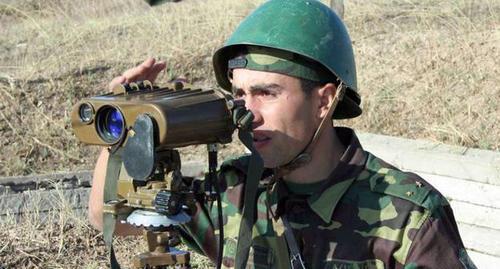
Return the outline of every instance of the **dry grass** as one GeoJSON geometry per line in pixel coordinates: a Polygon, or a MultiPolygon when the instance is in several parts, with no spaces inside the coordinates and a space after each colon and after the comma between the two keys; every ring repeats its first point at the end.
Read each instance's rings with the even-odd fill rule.
{"type": "Polygon", "coordinates": [[[194,82],[213,83],[209,66],[210,57],[217,45],[221,43],[236,21],[240,20],[253,5],[246,7],[233,1],[221,1],[216,5],[203,1],[163,5],[153,9],[138,1],[115,1],[113,6],[107,1],[83,1],[83,8],[68,1],[23,1],[0,5],[1,20],[3,25],[0,36],[0,60],[2,64],[0,68],[0,134],[3,153],[1,158],[0,175],[30,174],[56,170],[60,171],[91,167],[98,149],[89,147],[81,147],[71,133],[69,113],[72,105],[81,97],[102,93],[110,79],[148,56],[154,56],[169,63],[169,69],[163,80],[182,75],[194,82]],[[225,13],[226,7],[232,11],[232,15],[218,16],[225,13]]]}
{"type": "MultiPolygon", "coordinates": [[[[0,266],[6,268],[104,268],[106,263],[106,257],[105,246],[101,236],[80,217],[73,215],[71,211],[55,208],[55,211],[47,212],[42,216],[38,213],[26,215],[22,218],[18,220],[11,218],[7,220],[3,219],[0,225],[0,233],[3,243],[0,249],[0,266]]],[[[126,240],[130,241],[132,239],[128,238],[126,240]]]]}
{"type": "MultiPolygon", "coordinates": [[[[3,241],[0,245],[0,268],[108,268],[109,254],[104,242],[102,234],[90,226],[85,215],[78,211],[72,209],[72,206],[64,196],[62,190],[58,190],[56,195],[51,196],[51,200],[42,199],[41,191],[31,191],[26,204],[38,205],[43,202],[52,204],[51,211],[46,211],[40,208],[31,208],[23,207],[22,212],[32,212],[32,214],[3,216],[0,222],[0,237],[3,241]]],[[[113,244],[120,264],[126,268],[131,268],[131,262],[132,256],[143,252],[148,248],[142,237],[116,237],[113,244]]],[[[209,268],[211,265],[210,261],[202,256],[192,253],[191,260],[194,268],[209,268]]]]}
{"type": "MultiPolygon", "coordinates": [[[[14,175],[91,168],[98,149],[80,146],[72,134],[69,117],[71,106],[81,97],[102,93],[110,79],[148,56],[153,56],[168,62],[168,69],[161,82],[177,76],[183,76],[195,83],[211,86],[215,85],[211,69],[211,55],[241,19],[261,1],[199,0],[187,0],[151,8],[140,0],[114,1],[99,1],[29,0],[19,1],[5,0],[0,6],[0,103],[0,133],[2,149],[0,175],[14,175]]],[[[441,141],[445,143],[496,150],[500,148],[500,137],[498,104],[500,99],[499,74],[500,4],[495,0],[419,1],[380,1],[347,1],[345,19],[353,39],[357,58],[359,85],[365,112],[359,119],[340,123],[352,126],[362,131],[441,141]]],[[[189,148],[185,153],[199,155],[200,150],[189,148]]],[[[233,152],[241,148],[229,147],[233,152]]]]}
{"type": "MultiPolygon", "coordinates": [[[[84,1],[50,0],[0,0],[0,143],[2,150],[0,157],[0,175],[15,175],[92,168],[98,149],[80,145],[72,135],[69,116],[72,105],[80,98],[102,93],[110,79],[150,55],[168,62],[168,70],[160,80],[164,82],[174,77],[185,76],[192,82],[211,86],[215,85],[210,63],[212,54],[241,19],[261,1],[191,0],[149,8],[142,0],[84,1]]],[[[375,1],[347,0],[345,19],[352,37],[357,58],[358,78],[365,113],[361,118],[340,123],[362,131],[433,140],[452,144],[496,150],[500,150],[500,113],[497,108],[500,101],[500,2],[493,0],[469,0],[439,1],[435,0],[375,1]]],[[[28,215],[20,221],[2,220],[0,235],[6,243],[0,245],[0,266],[11,268],[106,268],[107,257],[101,235],[89,226],[85,219],[71,211],[61,198],[58,209],[48,214],[49,221],[42,221],[38,214],[28,215]]],[[[121,261],[127,261],[130,253],[141,252],[141,241],[133,238],[116,240],[121,261]]],[[[204,146],[183,149],[184,161],[203,156],[204,146]]],[[[223,148],[222,157],[239,152],[242,147],[231,145],[223,148]]]]}
{"type": "Polygon", "coordinates": [[[500,114],[498,105],[500,100],[500,50],[500,5],[498,1],[428,1],[378,1],[369,5],[363,5],[359,2],[346,1],[350,4],[346,10],[356,10],[347,21],[353,34],[357,55],[361,94],[364,99],[365,116],[353,121],[354,126],[366,131],[415,138],[424,138],[451,144],[495,150],[500,150],[500,114]]]}

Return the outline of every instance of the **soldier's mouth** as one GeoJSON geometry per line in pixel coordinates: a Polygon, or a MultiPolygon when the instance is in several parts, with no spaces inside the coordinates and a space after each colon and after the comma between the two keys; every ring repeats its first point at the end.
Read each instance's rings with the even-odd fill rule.
{"type": "Polygon", "coordinates": [[[256,142],[262,142],[268,140],[272,139],[271,138],[265,135],[260,132],[256,131],[254,131],[253,141],[256,142]]]}
{"type": "Polygon", "coordinates": [[[271,140],[272,139],[268,136],[264,135],[261,133],[257,131],[255,133],[254,131],[253,143],[254,141],[254,146],[258,149],[263,147],[268,144],[271,140]]]}
{"type": "Polygon", "coordinates": [[[267,137],[262,137],[256,138],[254,137],[253,141],[256,142],[261,142],[266,141],[271,139],[267,137]]]}

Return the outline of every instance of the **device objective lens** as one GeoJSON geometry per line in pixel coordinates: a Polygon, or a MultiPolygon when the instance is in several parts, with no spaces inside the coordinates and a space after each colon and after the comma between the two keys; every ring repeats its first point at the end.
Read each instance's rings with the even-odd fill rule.
{"type": "Polygon", "coordinates": [[[97,114],[96,120],[97,128],[98,133],[103,140],[109,143],[113,144],[119,141],[123,135],[125,126],[123,114],[117,108],[110,106],[102,107],[97,114]]]}
{"type": "Polygon", "coordinates": [[[94,115],[94,111],[93,107],[89,104],[87,103],[85,103],[81,105],[79,111],[80,120],[85,123],[90,123],[92,120],[94,115]]]}

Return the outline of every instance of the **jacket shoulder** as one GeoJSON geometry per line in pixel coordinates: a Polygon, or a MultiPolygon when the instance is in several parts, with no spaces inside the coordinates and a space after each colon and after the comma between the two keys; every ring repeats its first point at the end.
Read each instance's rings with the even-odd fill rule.
{"type": "Polygon", "coordinates": [[[242,182],[247,172],[249,162],[251,155],[243,155],[226,159],[221,165],[219,171],[219,178],[225,183],[229,186],[234,186],[242,182]]]}
{"type": "Polygon", "coordinates": [[[221,171],[234,170],[238,170],[244,172],[246,172],[246,170],[248,166],[251,155],[249,154],[239,156],[231,157],[225,160],[221,165],[220,169],[221,171]]]}
{"type": "Polygon", "coordinates": [[[399,198],[410,202],[431,211],[448,204],[448,203],[445,197],[431,185],[419,176],[413,173],[408,172],[404,172],[396,168],[370,153],[368,153],[366,167],[369,176],[367,178],[369,184],[370,190],[374,192],[399,198]]]}

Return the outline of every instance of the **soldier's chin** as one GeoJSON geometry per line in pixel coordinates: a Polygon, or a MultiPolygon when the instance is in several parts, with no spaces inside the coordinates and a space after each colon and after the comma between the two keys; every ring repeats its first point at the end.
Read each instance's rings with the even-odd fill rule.
{"type": "Polygon", "coordinates": [[[265,155],[267,154],[261,154],[261,156],[264,162],[264,167],[270,169],[278,168],[278,167],[282,165],[275,159],[271,157],[265,155]]]}
{"type": "Polygon", "coordinates": [[[274,153],[276,152],[269,152],[269,150],[265,150],[268,148],[256,148],[256,150],[259,154],[263,160],[264,164],[264,168],[271,169],[277,168],[282,165],[282,161],[281,161],[275,157],[279,157],[274,153]]]}

